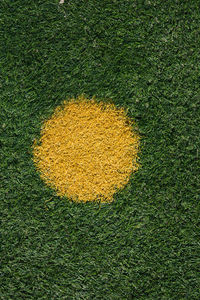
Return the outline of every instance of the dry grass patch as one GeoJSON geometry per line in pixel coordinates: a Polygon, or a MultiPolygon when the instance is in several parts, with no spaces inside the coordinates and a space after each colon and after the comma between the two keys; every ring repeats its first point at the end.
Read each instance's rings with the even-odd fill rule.
{"type": "Polygon", "coordinates": [[[94,201],[111,202],[116,191],[122,188],[129,180],[131,173],[137,170],[139,166],[137,161],[139,144],[139,136],[134,130],[135,123],[128,118],[124,109],[118,109],[112,104],[107,104],[80,96],[76,99],[72,99],[69,101],[64,101],[63,105],[57,107],[51,118],[44,122],[39,141],[35,141],[33,147],[34,161],[44,181],[56,190],[58,195],[70,198],[75,201],[94,201]]]}

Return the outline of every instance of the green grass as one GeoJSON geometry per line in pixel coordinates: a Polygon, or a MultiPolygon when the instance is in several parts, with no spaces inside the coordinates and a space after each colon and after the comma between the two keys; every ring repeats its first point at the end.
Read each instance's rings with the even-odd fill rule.
{"type": "Polygon", "coordinates": [[[200,283],[199,213],[200,209],[200,150],[200,90],[199,45],[200,9],[198,0],[151,0],[147,1],[121,0],[65,0],[65,5],[58,7],[58,1],[15,1],[1,0],[0,7],[0,152],[1,159],[0,200],[1,236],[0,299],[96,299],[153,299],[199,299],[200,283]],[[115,104],[129,109],[129,114],[138,123],[142,140],[141,162],[142,167],[123,191],[117,194],[113,204],[78,204],[58,197],[44,184],[35,170],[32,160],[31,148],[34,138],[39,135],[42,122],[63,100],[83,93],[112,100],[115,104]]]}

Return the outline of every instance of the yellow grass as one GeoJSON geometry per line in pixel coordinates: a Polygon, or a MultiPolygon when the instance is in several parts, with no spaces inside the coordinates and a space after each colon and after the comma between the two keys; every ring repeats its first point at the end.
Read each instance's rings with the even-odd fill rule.
{"type": "Polygon", "coordinates": [[[92,201],[111,202],[116,191],[124,187],[129,180],[131,173],[137,170],[139,166],[137,159],[139,144],[139,136],[134,131],[134,122],[129,119],[123,109],[118,109],[112,104],[106,104],[102,102],[97,102],[93,99],[87,99],[83,96],[65,102],[57,108],[51,118],[44,122],[41,132],[41,136],[39,141],[35,141],[33,147],[33,155],[36,166],[45,182],[56,190],[58,195],[70,198],[75,201],[92,201]]]}

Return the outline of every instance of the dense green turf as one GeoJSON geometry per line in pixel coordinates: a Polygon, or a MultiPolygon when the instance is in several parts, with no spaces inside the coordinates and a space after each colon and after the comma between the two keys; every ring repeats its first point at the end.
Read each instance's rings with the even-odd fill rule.
{"type": "Polygon", "coordinates": [[[199,299],[200,285],[199,217],[200,189],[199,139],[200,133],[200,71],[199,66],[200,50],[200,6],[198,0],[169,1],[157,0],[142,1],[130,0],[65,0],[65,5],[58,7],[58,1],[43,1],[1,0],[0,7],[0,117],[1,192],[0,203],[1,227],[1,277],[0,299],[148,299],[199,299]],[[46,187],[34,169],[31,153],[32,140],[39,135],[42,120],[64,99],[81,94],[103,98],[110,98],[117,105],[121,105],[129,109],[129,115],[137,120],[142,138],[141,168],[124,190],[116,196],[114,203],[110,205],[86,204],[75,204],[66,199],[61,199],[46,187]]]}

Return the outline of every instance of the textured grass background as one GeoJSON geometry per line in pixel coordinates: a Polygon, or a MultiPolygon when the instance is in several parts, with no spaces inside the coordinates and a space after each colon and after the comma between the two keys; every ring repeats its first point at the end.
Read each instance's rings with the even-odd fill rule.
{"type": "Polygon", "coordinates": [[[199,232],[200,188],[199,138],[200,134],[200,88],[199,48],[200,6],[198,0],[168,1],[83,0],[65,1],[65,5],[58,7],[58,1],[15,1],[1,0],[0,5],[0,143],[1,166],[0,195],[1,234],[0,299],[191,299],[199,299],[200,283],[199,271],[200,267],[199,232]],[[101,98],[111,98],[114,103],[129,109],[129,115],[137,120],[142,138],[141,168],[124,190],[116,196],[116,200],[112,205],[77,204],[58,197],[46,187],[35,171],[32,160],[31,147],[34,138],[39,135],[41,123],[62,100],[83,93],[101,98]]]}

